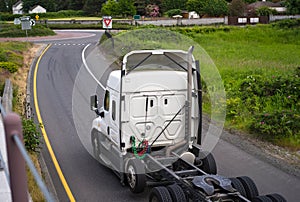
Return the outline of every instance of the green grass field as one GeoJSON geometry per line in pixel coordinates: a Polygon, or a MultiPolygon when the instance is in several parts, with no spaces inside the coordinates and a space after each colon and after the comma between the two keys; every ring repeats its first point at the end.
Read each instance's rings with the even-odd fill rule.
{"type": "MultiPolygon", "coordinates": [[[[292,149],[299,150],[300,146],[300,59],[300,27],[288,28],[282,28],[272,25],[256,25],[258,26],[234,27],[199,27],[175,29],[178,31],[191,37],[204,48],[211,57],[219,70],[226,90],[227,105],[226,120],[226,126],[250,132],[261,138],[292,149]]],[[[205,111],[210,112],[210,103],[205,103],[205,111]]]]}

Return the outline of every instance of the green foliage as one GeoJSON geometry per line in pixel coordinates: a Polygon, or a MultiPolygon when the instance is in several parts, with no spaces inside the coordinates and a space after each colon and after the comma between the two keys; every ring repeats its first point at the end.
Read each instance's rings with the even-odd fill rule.
{"type": "Polygon", "coordinates": [[[288,28],[299,28],[300,26],[300,19],[287,19],[285,20],[281,20],[276,22],[272,24],[274,27],[283,28],[283,29],[288,28]]]}
{"type": "Polygon", "coordinates": [[[208,0],[204,8],[204,13],[208,15],[214,17],[224,16],[228,14],[228,6],[226,1],[224,0],[208,0]]]}
{"type": "MultiPolygon", "coordinates": [[[[227,125],[254,133],[263,138],[277,143],[281,145],[289,146],[298,149],[300,148],[299,121],[300,113],[300,65],[300,33],[297,27],[300,21],[294,20],[288,20],[286,21],[279,21],[271,25],[246,26],[245,28],[220,26],[216,27],[210,26],[182,28],[173,28],[171,29],[191,37],[205,49],[214,61],[220,71],[226,92],[227,114],[226,119],[227,125]],[[292,29],[287,29],[287,27],[295,27],[292,29]],[[265,118],[265,114],[269,115],[265,118]]],[[[210,108],[206,106],[210,103],[208,94],[204,93],[204,109],[209,112],[210,108]]]]}
{"type": "Polygon", "coordinates": [[[228,14],[228,9],[227,2],[224,0],[188,0],[186,6],[189,11],[196,11],[200,16],[207,15],[214,17],[216,17],[223,16],[228,14]]]}
{"type": "Polygon", "coordinates": [[[136,8],[135,8],[133,0],[120,0],[118,1],[119,7],[119,12],[123,17],[132,16],[136,14],[136,8]]]}
{"type": "Polygon", "coordinates": [[[286,1],[285,5],[287,9],[287,13],[292,15],[299,14],[300,14],[300,0],[286,0],[286,1]]]}
{"type": "Polygon", "coordinates": [[[0,0],[0,12],[7,12],[10,10],[6,7],[8,6],[5,0],[0,0]]]}
{"type": "Polygon", "coordinates": [[[105,1],[103,0],[86,0],[84,5],[83,10],[89,15],[98,15],[100,13],[102,5],[105,1]]]}
{"type": "Polygon", "coordinates": [[[290,138],[298,138],[298,144],[300,144],[300,134],[299,130],[300,122],[300,114],[295,111],[289,110],[276,110],[270,113],[259,113],[254,116],[254,119],[250,127],[251,131],[257,134],[259,134],[259,136],[263,138],[274,142],[274,140],[282,139],[283,137],[290,138]]]}
{"type": "Polygon", "coordinates": [[[106,3],[102,4],[101,14],[104,15],[108,15],[113,16],[122,15],[123,17],[132,16],[136,14],[136,9],[132,0],[121,0],[117,1],[113,0],[108,0],[106,3]]]}
{"type": "Polygon", "coordinates": [[[180,15],[181,14],[181,10],[179,9],[172,9],[167,11],[165,13],[163,13],[169,17],[171,17],[175,15],[180,15]]]}
{"type": "Polygon", "coordinates": [[[13,73],[18,71],[18,65],[14,64],[16,63],[10,62],[0,62],[0,68],[8,70],[10,73],[13,73]]]}
{"type": "Polygon", "coordinates": [[[117,2],[114,0],[108,0],[106,3],[102,4],[101,13],[102,15],[115,16],[119,15],[119,12],[120,8],[118,2],[117,2]]]}
{"type": "Polygon", "coordinates": [[[163,13],[164,12],[172,9],[176,9],[185,10],[186,8],[186,6],[187,0],[163,0],[161,5],[163,13]]]}
{"type": "MultiPolygon", "coordinates": [[[[4,24],[0,26],[3,28],[0,31],[0,37],[26,37],[26,31],[21,29],[21,25],[8,24],[4,24]]],[[[29,36],[42,36],[55,35],[54,31],[42,25],[37,24],[36,26],[32,27],[32,29],[27,31],[28,35],[29,36]]]]}
{"type": "Polygon", "coordinates": [[[232,1],[229,6],[229,15],[232,16],[244,16],[245,14],[246,9],[246,5],[244,1],[242,0],[232,0],[232,1]]]}
{"type": "Polygon", "coordinates": [[[189,11],[194,11],[200,15],[201,16],[205,15],[205,7],[207,3],[207,1],[205,0],[188,0],[187,2],[187,6],[186,6],[189,11]]]}
{"type": "Polygon", "coordinates": [[[22,118],[23,132],[23,136],[25,145],[25,149],[26,147],[27,151],[36,152],[40,147],[40,138],[41,136],[39,132],[38,133],[38,129],[42,127],[42,125],[37,125],[35,124],[33,119],[28,119],[22,118]]]}
{"type": "MultiPolygon", "coordinates": [[[[40,18],[41,19],[45,19],[58,18],[75,17],[79,17],[86,16],[86,14],[85,12],[81,10],[77,11],[73,10],[61,10],[57,12],[54,12],[40,13],[38,14],[40,18]]],[[[23,16],[24,15],[6,13],[1,13],[0,11],[0,19],[3,21],[12,21],[16,18],[19,18],[23,16]]],[[[26,16],[30,16],[33,19],[35,19],[35,15],[37,14],[26,14],[26,16]]]]}
{"type": "Polygon", "coordinates": [[[265,6],[258,8],[256,11],[257,15],[260,16],[268,16],[272,14],[276,14],[277,13],[276,10],[272,9],[268,8],[270,7],[265,6]]]}

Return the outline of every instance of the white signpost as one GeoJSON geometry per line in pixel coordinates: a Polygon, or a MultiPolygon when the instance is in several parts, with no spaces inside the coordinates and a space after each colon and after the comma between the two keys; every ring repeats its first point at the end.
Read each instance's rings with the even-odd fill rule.
{"type": "Polygon", "coordinates": [[[103,23],[102,21],[103,27],[103,29],[112,29],[112,17],[110,16],[103,16],[102,19],[103,23]]]}

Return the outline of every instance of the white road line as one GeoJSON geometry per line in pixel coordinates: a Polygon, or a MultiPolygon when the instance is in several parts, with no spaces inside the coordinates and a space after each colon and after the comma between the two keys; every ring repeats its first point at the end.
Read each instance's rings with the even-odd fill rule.
{"type": "Polygon", "coordinates": [[[85,59],[85,53],[86,49],[92,44],[88,44],[87,47],[86,45],[82,52],[82,60],[84,65],[86,69],[93,78],[100,86],[104,91],[105,89],[106,88],[102,85],[91,71],[89,68],[85,59]]]}

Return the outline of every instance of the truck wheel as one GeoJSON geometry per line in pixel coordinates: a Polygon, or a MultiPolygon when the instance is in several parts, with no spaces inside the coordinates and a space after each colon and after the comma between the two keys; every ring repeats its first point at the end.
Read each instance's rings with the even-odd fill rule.
{"type": "Polygon", "coordinates": [[[91,138],[93,149],[93,154],[95,159],[99,162],[100,162],[100,146],[99,139],[96,134],[97,133],[92,133],[92,138],[91,138]]]}
{"type": "Polygon", "coordinates": [[[272,200],[272,202],[287,202],[287,201],[282,195],[278,194],[270,194],[266,196],[272,200]]]}
{"type": "Polygon", "coordinates": [[[126,168],[127,181],[129,185],[130,189],[133,193],[140,193],[144,191],[146,184],[146,179],[145,170],[144,166],[140,160],[136,159],[130,159],[128,163],[127,170],[126,168]]]}
{"type": "Polygon", "coordinates": [[[229,178],[231,181],[231,183],[234,189],[235,188],[242,196],[247,197],[246,194],[246,192],[244,188],[242,183],[236,178],[229,178]]]}
{"type": "Polygon", "coordinates": [[[214,158],[212,154],[207,152],[201,151],[200,150],[198,157],[196,157],[195,162],[194,164],[199,168],[203,170],[205,172],[209,174],[217,174],[217,166],[214,158]]]}
{"type": "Polygon", "coordinates": [[[149,202],[172,202],[172,198],[167,188],[162,186],[158,186],[160,187],[156,187],[152,188],[152,189],[149,196],[149,202]]]}
{"type": "Polygon", "coordinates": [[[167,186],[167,188],[171,196],[173,202],[187,202],[187,200],[184,192],[180,186],[176,184],[171,185],[167,186]]]}
{"type": "Polygon", "coordinates": [[[245,176],[240,176],[242,177],[237,177],[237,179],[243,184],[244,190],[245,188],[247,198],[251,200],[252,199],[255,197],[257,197],[259,194],[258,190],[253,180],[249,177],[245,176]]]}
{"type": "Polygon", "coordinates": [[[272,202],[272,200],[266,196],[257,196],[255,197],[250,201],[255,202],[272,202]]]}

